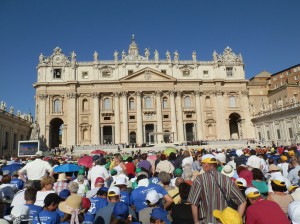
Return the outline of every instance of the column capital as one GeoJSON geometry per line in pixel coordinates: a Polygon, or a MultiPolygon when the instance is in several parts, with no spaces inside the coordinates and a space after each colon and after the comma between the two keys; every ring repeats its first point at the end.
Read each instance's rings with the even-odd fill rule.
{"type": "Polygon", "coordinates": [[[155,91],[155,96],[160,97],[162,95],[162,91],[158,90],[159,91],[155,91]]]}
{"type": "Polygon", "coordinates": [[[98,93],[92,93],[91,96],[93,98],[99,98],[100,96],[100,94],[98,93]]]}
{"type": "Polygon", "coordinates": [[[113,92],[113,96],[115,97],[119,97],[121,93],[119,92],[113,92]]]}
{"type": "Polygon", "coordinates": [[[195,92],[194,90],[194,94],[197,96],[199,96],[203,95],[203,91],[197,90],[195,92]]]}
{"type": "Polygon", "coordinates": [[[176,95],[179,97],[183,95],[183,91],[176,91],[176,95]]]}
{"type": "Polygon", "coordinates": [[[171,90],[168,92],[170,96],[174,96],[176,92],[175,90],[171,90]]]}
{"type": "Polygon", "coordinates": [[[76,99],[78,95],[77,93],[68,93],[67,96],[69,99],[76,99]]]}
{"type": "Polygon", "coordinates": [[[39,96],[40,100],[46,100],[48,97],[48,95],[46,94],[40,94],[39,96]]]}
{"type": "Polygon", "coordinates": [[[142,91],[137,91],[133,93],[135,94],[133,95],[141,97],[142,95],[142,91]]]}
{"type": "Polygon", "coordinates": [[[128,96],[128,92],[124,91],[122,92],[121,93],[122,97],[127,97],[128,96]]]}
{"type": "Polygon", "coordinates": [[[213,93],[217,96],[222,96],[224,93],[224,91],[220,90],[218,90],[213,93]]]}

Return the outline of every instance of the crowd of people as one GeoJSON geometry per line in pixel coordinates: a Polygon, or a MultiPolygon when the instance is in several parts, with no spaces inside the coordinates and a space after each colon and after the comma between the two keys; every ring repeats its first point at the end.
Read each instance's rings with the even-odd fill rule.
{"type": "Polygon", "coordinates": [[[56,168],[63,164],[77,164],[80,158],[72,156],[63,156],[57,155],[45,158],[42,152],[37,152],[34,158],[12,158],[8,161],[0,160],[0,166],[19,164],[19,168],[11,172],[3,168],[0,177],[0,223],[67,224],[81,223],[88,224],[119,224],[123,223],[162,224],[172,223],[177,224],[215,223],[232,224],[270,224],[300,223],[300,167],[299,163],[300,147],[293,146],[289,147],[260,147],[253,149],[249,147],[241,149],[205,149],[201,148],[173,150],[159,152],[149,151],[143,154],[139,150],[130,154],[108,153],[94,156],[92,166],[78,166],[78,170],[71,172],[55,172],[56,168]]]}

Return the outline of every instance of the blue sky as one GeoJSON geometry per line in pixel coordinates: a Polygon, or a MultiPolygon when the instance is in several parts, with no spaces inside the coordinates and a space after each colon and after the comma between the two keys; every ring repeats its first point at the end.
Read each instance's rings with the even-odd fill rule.
{"type": "Polygon", "coordinates": [[[124,48],[126,52],[131,40],[131,35],[134,34],[142,55],[145,48],[149,46],[152,58],[155,48],[159,51],[161,58],[165,57],[165,52],[178,50],[181,60],[189,60],[194,49],[197,53],[198,60],[211,60],[213,51],[222,52],[226,46],[230,46],[235,53],[242,53],[245,65],[246,75],[248,79],[264,70],[274,73],[299,63],[300,53],[300,24],[300,1],[296,0],[287,1],[271,0],[257,1],[239,0],[206,0],[184,1],[174,0],[170,1],[118,0],[113,1],[87,0],[25,0],[0,0],[0,101],[5,100],[8,108],[12,105],[17,110],[34,113],[34,98],[35,92],[32,85],[37,79],[36,68],[38,61],[38,57],[41,52],[48,57],[56,46],[60,47],[67,56],[74,50],[79,61],[91,61],[94,50],[98,51],[100,60],[112,59],[114,50],[121,52],[124,48]]]}

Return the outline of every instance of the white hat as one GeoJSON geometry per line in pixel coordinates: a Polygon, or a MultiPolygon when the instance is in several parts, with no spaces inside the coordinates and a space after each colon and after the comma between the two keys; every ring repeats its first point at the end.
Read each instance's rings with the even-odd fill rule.
{"type": "Polygon", "coordinates": [[[221,173],[231,178],[231,176],[232,178],[234,174],[234,170],[233,167],[229,165],[225,165],[222,170],[221,173]]]}
{"type": "Polygon", "coordinates": [[[237,151],[236,149],[236,153],[238,157],[239,157],[244,154],[242,150],[238,149],[237,151]]]}
{"type": "Polygon", "coordinates": [[[260,194],[259,190],[253,187],[250,187],[246,189],[245,193],[246,197],[252,199],[252,198],[256,198],[256,197],[260,196],[260,194]]]}
{"type": "Polygon", "coordinates": [[[245,179],[243,178],[237,178],[235,182],[238,186],[240,186],[247,187],[247,183],[245,179]]]}
{"type": "Polygon", "coordinates": [[[115,181],[114,185],[116,186],[119,185],[127,185],[125,178],[117,178],[115,181]]]}
{"type": "Polygon", "coordinates": [[[150,201],[151,204],[155,204],[160,200],[158,199],[162,198],[160,194],[159,194],[154,190],[152,190],[148,192],[146,196],[146,200],[150,201]]]}
{"type": "Polygon", "coordinates": [[[119,187],[113,186],[114,187],[110,187],[108,190],[108,196],[115,196],[120,195],[120,188],[119,187]],[[113,192],[115,193],[112,193],[113,192]]]}
{"type": "Polygon", "coordinates": [[[39,157],[37,156],[43,156],[43,152],[42,151],[37,151],[35,154],[35,156],[39,157]]]}
{"type": "Polygon", "coordinates": [[[217,148],[217,152],[222,152],[222,149],[221,148],[217,148]]]}
{"type": "Polygon", "coordinates": [[[292,222],[292,223],[299,224],[300,222],[300,201],[294,201],[290,203],[288,207],[288,213],[290,218],[292,222]]]}
{"type": "Polygon", "coordinates": [[[280,174],[276,174],[272,179],[272,180],[276,185],[284,187],[285,186],[286,186],[285,180],[283,176],[280,174]]]}
{"type": "Polygon", "coordinates": [[[60,173],[62,174],[59,174],[57,181],[66,181],[67,180],[66,175],[65,173],[60,173]]]}
{"type": "Polygon", "coordinates": [[[29,207],[25,205],[16,205],[18,206],[14,206],[11,212],[11,215],[13,219],[16,218],[22,217],[22,219],[28,219],[29,217],[29,207]]]}
{"type": "Polygon", "coordinates": [[[296,189],[291,195],[293,197],[294,201],[300,201],[300,188],[296,189]]]}
{"type": "Polygon", "coordinates": [[[204,154],[206,155],[202,156],[202,158],[201,162],[204,163],[217,163],[217,160],[215,156],[211,154],[204,154]]]}

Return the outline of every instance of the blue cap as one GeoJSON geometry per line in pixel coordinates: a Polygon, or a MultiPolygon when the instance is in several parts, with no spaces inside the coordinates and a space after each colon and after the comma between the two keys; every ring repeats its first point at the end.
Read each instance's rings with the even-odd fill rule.
{"type": "Polygon", "coordinates": [[[166,224],[169,224],[170,222],[167,217],[168,213],[164,209],[160,208],[154,208],[150,214],[151,217],[157,219],[163,220],[166,224]]]}
{"type": "Polygon", "coordinates": [[[105,192],[108,192],[108,188],[106,187],[102,187],[98,190],[101,190],[105,192]]]}
{"type": "Polygon", "coordinates": [[[70,195],[70,191],[68,189],[64,189],[59,193],[59,197],[64,198],[62,199],[67,199],[70,195]]]}
{"type": "Polygon", "coordinates": [[[129,210],[128,205],[122,202],[116,202],[113,210],[113,214],[116,218],[121,219],[127,219],[129,215],[129,210]]]}

